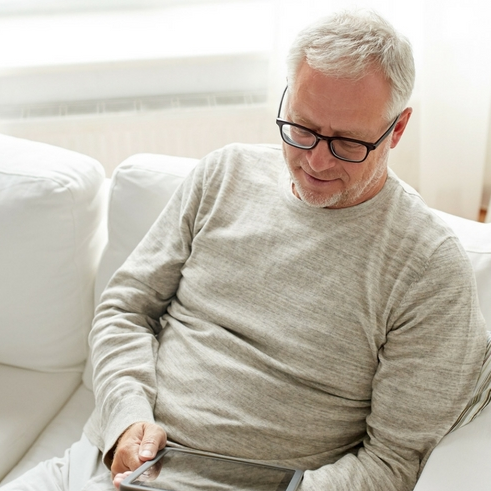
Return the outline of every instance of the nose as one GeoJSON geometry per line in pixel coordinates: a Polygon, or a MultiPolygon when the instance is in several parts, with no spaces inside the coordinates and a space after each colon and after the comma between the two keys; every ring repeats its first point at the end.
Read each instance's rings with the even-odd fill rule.
{"type": "Polygon", "coordinates": [[[311,169],[317,172],[321,172],[329,169],[335,166],[339,161],[331,152],[327,141],[319,141],[319,143],[312,149],[307,152],[307,161],[311,169]]]}

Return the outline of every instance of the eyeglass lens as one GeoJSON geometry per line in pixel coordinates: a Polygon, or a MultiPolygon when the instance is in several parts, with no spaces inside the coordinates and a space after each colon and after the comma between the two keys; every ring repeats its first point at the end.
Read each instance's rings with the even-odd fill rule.
{"type": "MultiPolygon", "coordinates": [[[[348,160],[355,161],[361,161],[365,159],[368,151],[367,147],[359,143],[337,139],[332,139],[330,143],[331,150],[335,156],[348,160]]],[[[317,137],[312,132],[287,123],[282,125],[282,135],[286,142],[294,146],[305,149],[309,149],[315,146],[317,142],[317,137]]]]}

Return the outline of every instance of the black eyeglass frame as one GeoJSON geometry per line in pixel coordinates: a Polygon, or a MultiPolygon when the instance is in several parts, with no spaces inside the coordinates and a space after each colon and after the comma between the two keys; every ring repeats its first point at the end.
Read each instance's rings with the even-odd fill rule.
{"type": "Polygon", "coordinates": [[[286,144],[304,150],[310,150],[316,147],[321,140],[326,141],[332,155],[336,158],[343,161],[360,164],[365,161],[371,151],[375,150],[388,136],[394,128],[400,117],[400,114],[396,117],[389,127],[379,139],[374,143],[367,142],[346,137],[332,137],[321,135],[306,127],[280,118],[281,110],[284,98],[289,86],[287,86],[284,91],[280,101],[276,123],[279,127],[281,137],[286,144]],[[353,160],[337,155],[333,147],[332,142],[336,140],[346,141],[363,145],[367,150],[365,157],[360,160],[353,160]],[[283,133],[283,126],[287,124],[290,125],[312,134],[317,140],[310,146],[297,145],[293,142],[286,139],[283,133]]]}

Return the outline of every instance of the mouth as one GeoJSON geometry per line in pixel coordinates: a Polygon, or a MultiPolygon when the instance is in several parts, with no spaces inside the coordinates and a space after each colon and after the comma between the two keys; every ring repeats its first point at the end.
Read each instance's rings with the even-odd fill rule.
{"type": "Polygon", "coordinates": [[[318,185],[326,185],[335,181],[339,181],[339,178],[322,178],[313,176],[307,172],[303,171],[305,176],[308,181],[318,185]]]}

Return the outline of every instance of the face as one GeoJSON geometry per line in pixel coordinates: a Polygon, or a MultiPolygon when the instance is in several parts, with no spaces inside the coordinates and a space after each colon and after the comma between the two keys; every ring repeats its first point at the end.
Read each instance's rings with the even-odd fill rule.
{"type": "MultiPolygon", "coordinates": [[[[305,61],[298,70],[294,87],[289,88],[284,110],[284,118],[313,130],[322,135],[348,137],[368,142],[376,142],[390,125],[385,116],[386,108],[391,95],[390,85],[379,72],[370,73],[358,81],[330,77],[312,69],[305,61]]],[[[341,208],[354,206],[372,198],[382,189],[387,177],[387,165],[389,149],[396,146],[405,128],[411,112],[409,108],[402,113],[394,130],[380,146],[369,154],[366,160],[359,164],[341,161],[332,155],[326,141],[320,141],[313,150],[300,150],[283,142],[283,151],[293,182],[293,192],[299,198],[314,207],[341,208]]]]}

